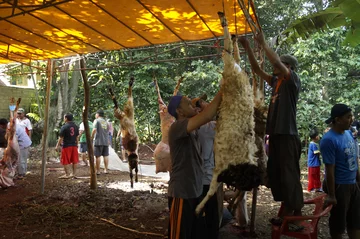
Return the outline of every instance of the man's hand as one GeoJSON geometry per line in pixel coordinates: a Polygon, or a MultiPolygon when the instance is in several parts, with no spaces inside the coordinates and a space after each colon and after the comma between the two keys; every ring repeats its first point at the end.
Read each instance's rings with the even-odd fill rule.
{"type": "Polygon", "coordinates": [[[263,46],[266,45],[265,37],[264,36],[262,32],[260,32],[254,36],[255,40],[259,43],[259,45],[263,46]]]}
{"type": "Polygon", "coordinates": [[[337,203],[337,201],[335,197],[333,196],[329,196],[329,195],[325,198],[324,202],[323,209],[327,208],[329,205],[336,205],[337,203]]]}

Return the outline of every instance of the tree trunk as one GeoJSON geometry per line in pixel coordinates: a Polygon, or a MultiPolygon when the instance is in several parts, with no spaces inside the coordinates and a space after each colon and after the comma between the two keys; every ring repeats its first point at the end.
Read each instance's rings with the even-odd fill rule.
{"type": "MultiPolygon", "coordinates": [[[[80,71],[77,70],[72,72],[71,80],[70,85],[69,93],[68,97],[69,101],[68,103],[69,107],[69,110],[71,110],[73,106],[76,99],[77,94],[79,86],[79,82],[81,78],[81,75],[80,71]]],[[[74,69],[79,69],[80,67],[80,60],[76,60],[74,65],[74,69]]]]}
{"type": "Polygon", "coordinates": [[[87,145],[88,149],[88,154],[90,165],[90,188],[94,190],[97,188],[97,180],[95,171],[94,158],[93,146],[92,143],[88,121],[88,116],[90,100],[90,88],[88,82],[87,76],[85,70],[85,62],[83,58],[81,58],[80,61],[81,70],[81,74],[83,82],[84,92],[84,107],[82,116],[86,138],[87,145]]]}

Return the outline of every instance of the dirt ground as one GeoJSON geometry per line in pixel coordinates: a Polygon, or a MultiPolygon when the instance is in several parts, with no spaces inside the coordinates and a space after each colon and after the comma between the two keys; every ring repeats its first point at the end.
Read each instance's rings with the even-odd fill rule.
{"type": "MultiPolygon", "coordinates": [[[[167,182],[155,178],[139,176],[139,182],[135,184],[134,189],[130,189],[129,174],[125,172],[112,171],[108,174],[102,174],[98,176],[98,189],[94,191],[89,189],[89,167],[79,166],[78,175],[82,178],[74,179],[57,179],[63,173],[61,165],[55,160],[56,152],[51,156],[46,169],[45,193],[40,195],[41,175],[40,149],[33,149],[30,156],[29,168],[30,172],[25,179],[16,181],[16,187],[0,190],[0,238],[90,238],[122,238],[126,239],[139,238],[165,238],[168,221],[167,196],[167,182]],[[116,227],[111,222],[115,224],[124,228],[116,227]]],[[[271,192],[265,187],[259,187],[256,220],[256,238],[271,238],[271,227],[268,220],[276,214],[280,205],[272,200],[271,192]]],[[[242,230],[234,225],[235,221],[231,221],[221,229],[220,238],[249,238],[248,230],[242,230]]],[[[322,218],[319,224],[319,238],[329,238],[327,226],[327,218],[322,218]]],[[[248,209],[251,213],[252,195],[250,191],[248,195],[248,209]]],[[[305,198],[310,198],[316,195],[304,192],[305,198]]],[[[304,189],[307,183],[305,175],[302,179],[304,189]]],[[[143,149],[144,155],[150,156],[149,150],[143,149]]],[[[152,163],[149,157],[144,163],[152,163]]]]}

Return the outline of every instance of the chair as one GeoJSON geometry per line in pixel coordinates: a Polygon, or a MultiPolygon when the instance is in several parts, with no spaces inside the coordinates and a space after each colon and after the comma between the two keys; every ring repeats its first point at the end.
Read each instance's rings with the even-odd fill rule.
{"type": "MultiPolygon", "coordinates": [[[[313,199],[307,200],[303,204],[315,204],[315,208],[312,215],[306,216],[285,216],[281,226],[272,225],[272,239],[279,239],[283,235],[289,236],[294,238],[309,239],[316,239],[318,235],[318,231],[317,226],[320,218],[324,216],[331,211],[332,205],[330,205],[324,209],[323,208],[324,200],[327,194],[323,194],[313,199]],[[301,225],[305,227],[303,230],[298,232],[290,231],[289,232],[288,223],[295,220],[298,221],[302,221],[301,225]]],[[[279,211],[278,216],[281,215],[283,208],[283,203],[282,203],[279,211]]]]}

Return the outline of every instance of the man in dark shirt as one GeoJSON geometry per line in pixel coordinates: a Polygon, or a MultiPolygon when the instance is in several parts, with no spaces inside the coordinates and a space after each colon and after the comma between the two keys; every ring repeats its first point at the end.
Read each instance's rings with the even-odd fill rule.
{"type": "Polygon", "coordinates": [[[56,146],[57,151],[62,143],[61,158],[61,163],[64,167],[65,173],[66,174],[58,178],[64,179],[68,179],[74,177],[76,173],[76,168],[79,161],[78,156],[78,147],[77,149],[79,131],[77,125],[73,121],[73,114],[67,113],[64,117],[65,124],[61,128],[60,133],[60,137],[56,146]],[[70,170],[72,164],[72,169],[73,173],[71,175],[70,170]]]}
{"type": "MultiPolygon", "coordinates": [[[[280,217],[271,219],[272,224],[281,225],[283,216],[295,215],[296,216],[301,215],[301,210],[303,206],[303,193],[302,186],[300,182],[300,168],[299,163],[301,151],[301,145],[297,130],[296,119],[297,102],[301,85],[299,77],[295,71],[298,63],[295,57],[288,55],[283,55],[279,57],[266,43],[263,35],[260,33],[255,37],[260,46],[264,49],[266,55],[273,67],[273,74],[269,75],[260,68],[254,56],[254,54],[246,38],[241,38],[240,41],[248,55],[253,71],[267,82],[272,88],[272,93],[269,108],[267,121],[266,132],[269,136],[269,155],[267,167],[268,180],[268,185],[271,189],[275,201],[280,201],[284,203],[284,209],[280,217]]],[[[290,229],[297,230],[303,229],[298,222],[294,222],[290,229]]]]}
{"type": "Polygon", "coordinates": [[[197,235],[197,231],[201,231],[202,227],[196,226],[196,220],[195,209],[200,200],[203,188],[203,168],[202,170],[203,161],[200,151],[200,145],[198,141],[197,129],[201,126],[212,120],[216,114],[222,98],[220,91],[210,104],[199,114],[192,105],[190,99],[184,96],[173,96],[170,101],[168,107],[168,112],[177,119],[171,126],[169,130],[169,141],[172,169],[170,173],[170,178],[168,192],[170,213],[169,234],[169,239],[179,239],[202,238],[197,235]]]}

